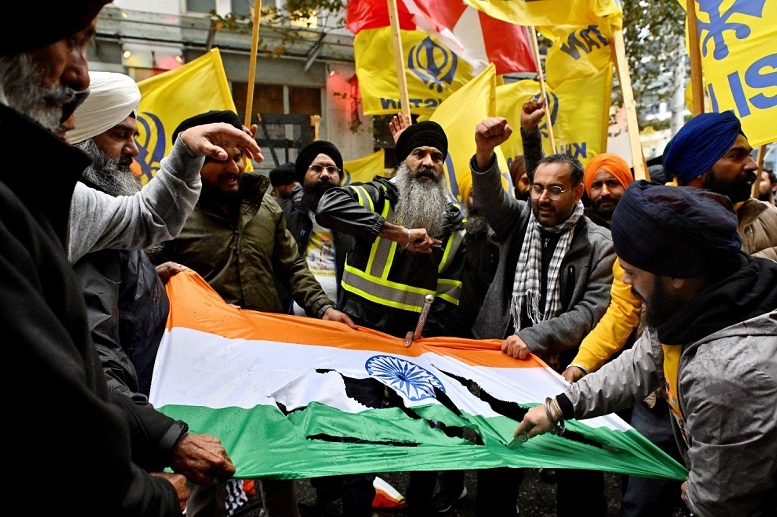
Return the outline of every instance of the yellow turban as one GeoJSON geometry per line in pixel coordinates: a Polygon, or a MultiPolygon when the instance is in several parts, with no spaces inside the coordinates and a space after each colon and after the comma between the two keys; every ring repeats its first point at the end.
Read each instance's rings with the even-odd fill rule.
{"type": "Polygon", "coordinates": [[[628,164],[624,159],[617,155],[609,153],[603,153],[596,156],[589,161],[585,168],[584,177],[583,181],[586,193],[590,196],[591,187],[595,177],[599,170],[603,169],[613,175],[621,184],[625,188],[634,181],[633,175],[628,164]]]}

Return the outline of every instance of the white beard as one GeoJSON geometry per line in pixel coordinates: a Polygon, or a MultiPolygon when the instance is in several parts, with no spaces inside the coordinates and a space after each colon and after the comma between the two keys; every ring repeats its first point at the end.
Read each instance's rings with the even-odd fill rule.
{"type": "Polygon", "coordinates": [[[35,63],[27,52],[18,55],[6,56],[0,56],[0,97],[4,97],[8,106],[19,112],[23,113],[51,131],[56,131],[63,114],[61,105],[73,100],[76,92],[70,88],[65,86],[47,88],[42,86],[45,76],[45,69],[40,65],[35,63]]]}
{"type": "Polygon", "coordinates": [[[399,192],[399,201],[396,208],[397,222],[408,228],[425,228],[429,235],[436,238],[442,237],[446,229],[446,212],[449,204],[444,177],[440,176],[436,181],[424,181],[416,179],[415,173],[411,172],[404,161],[397,169],[396,182],[399,192]]]}

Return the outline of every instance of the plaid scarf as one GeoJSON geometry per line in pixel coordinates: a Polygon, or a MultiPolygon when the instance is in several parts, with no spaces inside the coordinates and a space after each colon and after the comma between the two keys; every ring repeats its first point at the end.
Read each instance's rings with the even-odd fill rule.
{"type": "Polygon", "coordinates": [[[574,228],[583,215],[584,210],[582,202],[578,202],[569,218],[555,227],[542,228],[531,211],[516,269],[513,290],[513,297],[511,309],[516,333],[521,329],[521,315],[524,304],[529,318],[533,324],[555,317],[561,312],[559,273],[562,261],[570,248],[574,228]],[[542,267],[542,247],[541,229],[553,233],[561,234],[550,261],[548,269],[547,288],[544,311],[540,306],[542,267]]]}

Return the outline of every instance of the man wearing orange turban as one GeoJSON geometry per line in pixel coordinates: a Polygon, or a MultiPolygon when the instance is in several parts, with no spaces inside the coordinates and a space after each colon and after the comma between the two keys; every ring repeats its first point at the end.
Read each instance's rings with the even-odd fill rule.
{"type": "Polygon", "coordinates": [[[633,176],[629,166],[623,158],[614,154],[604,153],[596,156],[589,161],[585,169],[583,181],[586,193],[591,202],[587,215],[600,225],[609,227],[614,210],[626,187],[633,182],[633,176]]]}

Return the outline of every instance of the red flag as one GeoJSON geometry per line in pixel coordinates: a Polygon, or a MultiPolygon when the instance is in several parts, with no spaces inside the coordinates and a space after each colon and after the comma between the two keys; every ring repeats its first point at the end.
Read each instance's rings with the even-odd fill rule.
{"type": "MultiPolygon", "coordinates": [[[[420,30],[431,34],[463,59],[472,64],[476,72],[480,72],[490,63],[494,63],[498,75],[514,72],[528,71],[533,73],[537,70],[525,27],[498,20],[465,4],[462,0],[396,0],[400,30],[420,30]]],[[[347,5],[345,26],[355,34],[362,30],[389,26],[388,7],[386,0],[350,0],[347,5]]]]}

